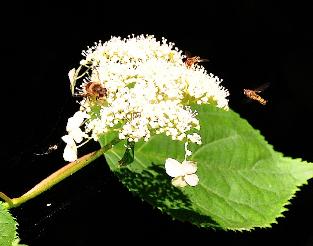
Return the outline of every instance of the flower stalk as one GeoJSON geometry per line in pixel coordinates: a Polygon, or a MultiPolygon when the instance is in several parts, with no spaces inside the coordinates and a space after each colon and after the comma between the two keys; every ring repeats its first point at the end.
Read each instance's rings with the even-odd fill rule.
{"type": "Polygon", "coordinates": [[[100,149],[85,155],[78,159],[66,165],[50,175],[35,186],[30,190],[21,196],[16,198],[11,199],[7,196],[2,193],[6,199],[3,199],[7,202],[3,204],[7,209],[20,206],[22,204],[36,197],[54,186],[63,180],[81,169],[101,156],[110,149],[116,144],[122,140],[115,138],[109,143],[100,149]]]}

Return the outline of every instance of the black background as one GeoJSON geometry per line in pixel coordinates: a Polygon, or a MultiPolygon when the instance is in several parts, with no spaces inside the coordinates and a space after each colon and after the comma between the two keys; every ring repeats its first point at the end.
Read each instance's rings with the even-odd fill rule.
{"type": "MultiPolygon", "coordinates": [[[[70,94],[67,72],[77,66],[81,58],[80,52],[100,39],[106,42],[111,35],[152,34],[159,38],[163,36],[183,50],[188,50],[211,61],[205,65],[206,69],[225,80],[223,85],[230,90],[230,106],[262,133],[275,149],[288,156],[313,162],[311,118],[313,111],[312,87],[313,83],[313,47],[312,8],[310,4],[267,3],[263,1],[214,1],[205,4],[193,1],[172,5],[168,2],[125,3],[91,2],[56,5],[53,1],[39,4],[17,3],[1,6],[1,78],[1,113],[0,190],[13,197],[21,195],[42,179],[63,165],[62,154],[63,145],[59,138],[64,135],[67,119],[79,108],[70,94]],[[254,88],[267,82],[271,85],[263,94],[269,101],[268,105],[262,106],[256,102],[246,103],[242,92],[243,88],[254,88]],[[49,146],[60,142],[60,149],[48,155],[34,155],[44,152],[49,146]]],[[[202,242],[206,245],[272,245],[280,243],[286,245],[313,245],[312,221],[313,217],[313,185],[311,181],[298,192],[284,218],[279,218],[271,229],[258,229],[251,232],[228,232],[200,229],[187,223],[175,221],[128,192],[113,175],[105,164],[103,157],[92,164],[56,186],[44,194],[12,211],[20,225],[19,232],[22,242],[31,245],[106,245],[112,240],[116,243],[172,243],[183,244],[189,242],[196,244],[202,242]]],[[[80,150],[80,155],[98,148],[97,143],[89,143],[80,150]]]]}

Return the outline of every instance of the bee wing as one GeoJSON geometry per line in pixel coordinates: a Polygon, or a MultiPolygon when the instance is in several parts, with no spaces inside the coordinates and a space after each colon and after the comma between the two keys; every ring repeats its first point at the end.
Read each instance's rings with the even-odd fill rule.
{"type": "Polygon", "coordinates": [[[196,62],[209,62],[209,59],[201,58],[198,56],[193,56],[192,53],[186,50],[185,51],[186,60],[188,58],[192,58],[196,57],[200,59],[196,62]]]}
{"type": "Polygon", "coordinates": [[[244,104],[248,104],[252,102],[253,100],[247,96],[243,99],[242,100],[243,105],[244,104]]]}
{"type": "Polygon", "coordinates": [[[185,54],[186,58],[188,58],[192,57],[192,55],[190,51],[185,50],[185,54]]]}
{"type": "Polygon", "coordinates": [[[209,62],[209,59],[202,58],[201,57],[199,62],[209,62]]]}
{"type": "Polygon", "coordinates": [[[254,89],[255,92],[260,93],[267,89],[270,85],[270,83],[268,82],[266,83],[265,83],[254,89]]]}

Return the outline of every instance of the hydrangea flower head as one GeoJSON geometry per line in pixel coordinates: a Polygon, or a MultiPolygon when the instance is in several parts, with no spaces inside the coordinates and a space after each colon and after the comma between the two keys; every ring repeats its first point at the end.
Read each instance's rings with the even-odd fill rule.
{"type": "MultiPolygon", "coordinates": [[[[214,102],[219,108],[228,109],[228,91],[220,85],[221,80],[212,74],[208,74],[204,68],[197,64],[190,66],[185,65],[183,52],[176,48],[173,43],[168,43],[166,39],[158,41],[154,36],[128,36],[127,38],[113,37],[108,41],[104,43],[100,41],[93,46],[82,52],[84,59],[81,60],[79,68],[70,70],[69,77],[73,90],[80,95],[85,95],[80,102],[81,120],[74,124],[69,121],[67,129],[68,133],[77,144],[81,138],[98,140],[101,135],[116,130],[120,139],[124,139],[130,142],[147,141],[155,134],[164,134],[175,140],[191,143],[201,144],[201,137],[197,132],[200,128],[197,112],[191,109],[190,104],[206,104],[214,102]],[[91,97],[90,92],[86,90],[86,85],[90,86],[91,82],[95,82],[106,90],[105,98],[91,97]],[[81,83],[77,84],[80,79],[81,83]]],[[[72,147],[67,149],[73,149],[73,141],[65,140],[72,147]]],[[[188,151],[188,157],[192,154],[188,151]]]]}

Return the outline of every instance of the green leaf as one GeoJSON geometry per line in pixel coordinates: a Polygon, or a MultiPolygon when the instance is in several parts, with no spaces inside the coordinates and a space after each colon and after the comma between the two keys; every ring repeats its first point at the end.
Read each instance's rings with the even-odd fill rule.
{"type": "Polygon", "coordinates": [[[12,246],[16,242],[17,236],[17,223],[13,217],[9,212],[8,210],[3,207],[3,204],[0,200],[0,245],[3,246],[12,246]]]}
{"type": "Polygon", "coordinates": [[[14,240],[12,244],[12,246],[29,246],[25,244],[20,244],[20,239],[18,238],[14,240]]]}
{"type": "MultiPolygon", "coordinates": [[[[190,145],[193,152],[192,159],[198,163],[199,184],[195,187],[176,188],[171,183],[171,179],[166,173],[164,167],[165,160],[170,157],[182,161],[184,157],[184,144],[160,135],[152,137],[149,141],[136,143],[135,150],[135,159],[133,163],[123,168],[119,167],[118,162],[123,155],[125,147],[121,143],[105,154],[107,160],[110,167],[128,189],[151,204],[175,218],[182,221],[188,221],[202,227],[216,227],[233,230],[248,230],[258,227],[270,227],[272,223],[276,223],[276,219],[283,216],[282,212],[286,210],[285,206],[294,195],[301,185],[306,184],[307,180],[313,176],[313,165],[300,160],[288,158],[273,150],[272,146],[267,143],[257,130],[253,129],[246,120],[242,119],[231,110],[225,111],[209,105],[194,107],[198,112],[201,127],[202,145],[190,145]]],[[[100,142],[103,146],[109,139],[103,137],[100,142]]]]}

